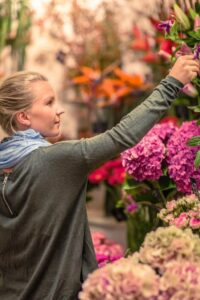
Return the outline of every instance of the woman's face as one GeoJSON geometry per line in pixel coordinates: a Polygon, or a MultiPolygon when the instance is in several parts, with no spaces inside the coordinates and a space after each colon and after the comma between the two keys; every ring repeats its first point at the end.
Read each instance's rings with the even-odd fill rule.
{"type": "Polygon", "coordinates": [[[47,81],[37,81],[31,83],[31,87],[34,98],[31,108],[26,111],[27,116],[29,120],[30,124],[29,128],[31,128],[41,133],[42,136],[47,137],[54,137],[60,134],[60,117],[63,112],[59,107],[53,90],[50,85],[47,81]]]}

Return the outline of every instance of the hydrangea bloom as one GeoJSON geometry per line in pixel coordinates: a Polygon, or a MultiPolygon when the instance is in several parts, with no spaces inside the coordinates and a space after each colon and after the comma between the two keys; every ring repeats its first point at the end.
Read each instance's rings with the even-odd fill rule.
{"type": "Polygon", "coordinates": [[[160,228],[148,235],[145,240],[144,245],[139,252],[135,253],[127,258],[123,258],[115,262],[93,272],[84,283],[82,292],[79,294],[80,300],[112,300],[116,299],[131,300],[135,299],[142,300],[200,300],[200,239],[189,230],[181,230],[173,226],[170,227],[160,228]]]}
{"type": "Polygon", "coordinates": [[[114,263],[106,266],[100,269],[89,275],[88,279],[84,282],[83,287],[83,291],[79,295],[79,300],[114,300],[119,299],[128,300],[132,299],[149,300],[156,300],[159,292],[159,278],[155,271],[149,266],[135,263],[137,262],[131,257],[127,258],[121,259],[114,263]]]}
{"type": "Polygon", "coordinates": [[[196,300],[200,299],[200,263],[195,262],[190,260],[186,260],[180,259],[182,260],[173,261],[169,262],[166,266],[165,272],[160,280],[160,285],[161,295],[159,296],[159,300],[179,300],[183,299],[188,300],[196,300]]]}
{"type": "Polygon", "coordinates": [[[165,146],[166,143],[173,133],[177,130],[177,126],[171,122],[166,122],[155,125],[149,132],[137,145],[132,148],[127,150],[122,153],[122,165],[126,168],[124,169],[138,181],[149,180],[155,180],[159,179],[162,174],[162,163],[165,158],[166,149],[165,146]]]}
{"type": "Polygon", "coordinates": [[[99,267],[101,267],[110,262],[116,261],[124,256],[124,252],[122,246],[111,240],[107,238],[106,237],[103,233],[99,232],[95,232],[93,233],[92,234],[92,238],[94,246],[96,257],[99,267]]]}
{"type": "Polygon", "coordinates": [[[194,166],[194,162],[197,151],[200,150],[200,146],[191,147],[186,145],[188,141],[191,137],[200,135],[200,126],[197,126],[196,121],[189,122],[184,122],[181,128],[174,133],[169,140],[167,144],[167,151],[168,173],[170,178],[174,180],[177,186],[178,191],[185,193],[191,193],[192,191],[190,179],[195,178],[198,188],[200,188],[200,168],[196,169],[194,166]]]}
{"type": "Polygon", "coordinates": [[[154,268],[160,270],[161,274],[165,268],[165,264],[173,259],[180,259],[184,258],[187,259],[200,260],[200,240],[198,236],[193,234],[190,229],[182,230],[174,226],[163,228],[158,228],[155,232],[151,232],[147,235],[143,244],[140,250],[140,260],[144,263],[151,265],[154,268]]]}
{"type": "Polygon", "coordinates": [[[153,135],[146,135],[137,145],[132,148],[127,150],[122,153],[122,165],[126,168],[124,169],[138,181],[149,180],[154,180],[158,179],[162,174],[162,170],[161,165],[163,160],[165,156],[165,147],[161,140],[157,136],[153,135]]]}
{"type": "Polygon", "coordinates": [[[148,134],[152,134],[157,136],[163,141],[164,145],[172,135],[173,134],[178,130],[178,127],[172,122],[166,122],[164,123],[156,124],[149,132],[148,134]]]}
{"type": "Polygon", "coordinates": [[[192,194],[192,195],[182,197],[177,200],[173,200],[169,202],[167,202],[166,207],[159,212],[158,217],[162,220],[167,224],[170,225],[174,225],[180,228],[190,228],[195,231],[193,232],[198,232],[199,234],[200,224],[200,203],[196,196],[192,194]]]}

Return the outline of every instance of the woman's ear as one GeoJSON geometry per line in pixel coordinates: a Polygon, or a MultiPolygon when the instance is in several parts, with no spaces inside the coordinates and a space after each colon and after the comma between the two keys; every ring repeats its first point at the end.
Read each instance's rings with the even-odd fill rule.
{"type": "Polygon", "coordinates": [[[25,111],[19,111],[21,112],[17,112],[15,115],[15,118],[16,122],[18,125],[18,127],[23,129],[26,128],[26,129],[30,127],[31,123],[28,115],[25,111]]]}

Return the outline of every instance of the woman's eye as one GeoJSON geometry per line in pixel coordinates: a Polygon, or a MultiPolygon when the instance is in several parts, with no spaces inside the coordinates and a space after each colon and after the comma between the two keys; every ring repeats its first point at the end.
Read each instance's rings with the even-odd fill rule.
{"type": "Polygon", "coordinates": [[[53,104],[53,100],[51,100],[47,102],[47,105],[52,105],[53,104]]]}

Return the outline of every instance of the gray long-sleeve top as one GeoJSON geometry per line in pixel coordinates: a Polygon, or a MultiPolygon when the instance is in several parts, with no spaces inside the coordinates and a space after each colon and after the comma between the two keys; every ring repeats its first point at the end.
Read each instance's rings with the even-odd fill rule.
{"type": "Polygon", "coordinates": [[[76,299],[82,283],[89,273],[97,267],[89,229],[85,205],[87,178],[89,172],[105,161],[110,159],[126,149],[135,145],[162,116],[170,106],[182,86],[180,82],[171,77],[166,77],[144,102],[122,119],[122,121],[110,130],[93,138],[62,142],[43,148],[35,150],[14,167],[13,172],[9,177],[5,191],[5,196],[15,215],[11,216],[2,198],[2,187],[5,174],[0,169],[0,300],[72,300],[76,299]]]}

